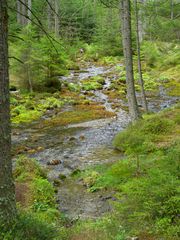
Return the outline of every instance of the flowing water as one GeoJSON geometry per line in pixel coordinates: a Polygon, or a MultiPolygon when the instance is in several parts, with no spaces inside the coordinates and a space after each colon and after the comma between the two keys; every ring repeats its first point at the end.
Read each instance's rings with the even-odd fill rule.
{"type": "MultiPolygon", "coordinates": [[[[105,77],[105,84],[102,90],[92,91],[91,97],[87,96],[90,100],[102,105],[106,108],[107,111],[115,112],[118,117],[89,121],[70,125],[63,127],[61,126],[41,129],[37,128],[32,125],[27,128],[20,131],[19,135],[13,135],[13,145],[18,144],[22,142],[26,144],[30,143],[35,148],[41,145],[41,151],[29,155],[35,158],[43,165],[47,166],[47,162],[54,160],[59,160],[60,164],[53,166],[48,166],[50,180],[59,179],[59,175],[67,177],[58,188],[57,199],[60,211],[64,212],[70,219],[85,218],[96,218],[111,210],[111,207],[108,200],[113,200],[113,193],[105,192],[107,191],[90,193],[83,184],[82,180],[74,180],[69,176],[74,172],[76,172],[98,164],[111,163],[121,158],[120,153],[115,151],[112,146],[112,140],[116,133],[120,131],[126,127],[130,120],[126,111],[118,107],[114,108],[112,107],[114,103],[118,103],[122,106],[127,106],[127,103],[120,99],[109,100],[108,95],[104,94],[104,90],[108,89],[112,81],[120,76],[113,76],[114,67],[99,67],[89,64],[86,68],[82,69],[78,72],[73,70],[68,77],[63,77],[62,80],[71,82],[75,82],[87,79],[93,76],[102,75],[105,77]]],[[[167,96],[164,89],[160,88],[159,94],[155,97],[148,99],[149,103],[149,107],[151,111],[158,111],[173,104],[177,101],[177,98],[167,96]]],[[[80,93],[85,95],[85,92],[80,93]]],[[[64,109],[65,111],[69,109],[64,109]]]]}

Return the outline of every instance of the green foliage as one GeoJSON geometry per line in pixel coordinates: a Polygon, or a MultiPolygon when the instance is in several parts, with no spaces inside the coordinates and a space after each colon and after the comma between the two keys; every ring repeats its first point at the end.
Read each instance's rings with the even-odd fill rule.
{"type": "Polygon", "coordinates": [[[144,18],[146,18],[148,22],[146,29],[150,36],[149,37],[154,40],[171,41],[178,41],[178,33],[177,29],[179,29],[180,25],[178,18],[179,6],[177,1],[173,1],[173,7],[171,7],[171,2],[167,1],[160,0],[155,6],[152,1],[148,1],[148,3],[145,8],[144,14],[144,18]],[[152,19],[151,20],[152,12],[154,12],[155,7],[156,9],[156,14],[157,12],[156,18],[152,19]],[[170,11],[173,11],[173,18],[172,16],[172,12],[170,11]]]}
{"type": "Polygon", "coordinates": [[[59,99],[61,98],[57,95],[52,96],[49,94],[35,94],[37,95],[31,94],[18,94],[11,97],[11,114],[12,122],[16,124],[24,123],[28,123],[38,119],[45,113],[47,109],[52,109],[59,108],[63,106],[65,102],[64,99],[59,99]]]}
{"type": "Polygon", "coordinates": [[[33,206],[32,207],[34,211],[45,211],[49,208],[55,206],[54,189],[52,185],[48,180],[39,178],[34,178],[31,184],[31,188],[33,199],[32,198],[33,204],[33,206]]]}
{"type": "Polygon", "coordinates": [[[112,165],[112,166],[105,169],[104,173],[101,173],[100,176],[97,172],[97,177],[93,179],[92,185],[88,186],[89,187],[89,191],[93,192],[104,188],[111,188],[115,189],[118,188],[118,185],[124,182],[128,181],[128,179],[132,177],[135,171],[135,166],[132,162],[128,162],[124,160],[122,160],[122,161],[112,165]]]}
{"type": "Polygon", "coordinates": [[[97,180],[99,176],[98,172],[94,171],[90,171],[88,175],[87,173],[85,177],[84,175],[83,182],[88,188],[89,188],[93,186],[97,180]]]}
{"type": "Polygon", "coordinates": [[[56,236],[57,238],[57,233],[53,226],[45,221],[41,221],[36,217],[32,214],[26,213],[20,213],[15,223],[11,228],[12,229],[6,229],[6,227],[0,227],[0,239],[5,240],[22,240],[20,239],[29,240],[40,240],[40,239],[44,240],[55,239],[56,236]]]}
{"type": "MultiPolygon", "coordinates": [[[[118,200],[113,202],[115,222],[119,220],[128,235],[151,234],[156,236],[156,240],[164,238],[169,240],[173,239],[175,240],[179,238],[180,231],[178,218],[180,209],[179,188],[179,174],[180,144],[178,136],[179,127],[178,123],[175,119],[179,114],[179,106],[173,108],[152,116],[147,115],[145,119],[131,126],[126,130],[118,135],[114,142],[117,148],[126,152],[127,156],[126,158],[110,166],[95,168],[97,173],[93,180],[93,185],[89,186],[90,191],[109,189],[116,191],[115,196],[118,200]],[[134,156],[139,157],[140,167],[138,172],[134,156]],[[164,140],[171,138],[175,141],[163,145],[164,140]]],[[[80,177],[85,178],[93,173],[94,169],[82,174],[80,177]]]]}
{"type": "Polygon", "coordinates": [[[155,144],[158,138],[164,134],[165,134],[172,131],[174,126],[175,126],[175,122],[166,118],[163,118],[161,113],[154,115],[150,116],[149,115],[145,121],[141,120],[140,120],[136,123],[117,135],[114,140],[114,146],[118,149],[127,153],[130,154],[130,153],[136,155],[142,154],[154,151],[156,148],[155,144]]]}
{"type": "Polygon", "coordinates": [[[145,60],[148,65],[152,67],[155,67],[160,57],[160,52],[158,48],[158,47],[155,42],[150,42],[146,41],[142,46],[142,59],[145,60]]]}
{"type": "MultiPolygon", "coordinates": [[[[7,240],[12,240],[16,239],[19,240],[24,239],[31,240],[35,240],[44,239],[42,240],[51,239],[58,239],[59,233],[56,227],[60,222],[60,212],[56,209],[55,200],[55,194],[54,189],[52,185],[46,178],[46,172],[39,164],[36,160],[21,156],[16,160],[16,164],[14,172],[15,181],[24,183],[27,187],[26,197],[29,200],[23,208],[19,203],[18,208],[18,215],[16,220],[9,230],[4,226],[0,226],[0,239],[7,240]]],[[[19,186],[18,192],[23,191],[19,186]]],[[[24,194],[23,192],[20,194],[24,194]]]]}
{"type": "Polygon", "coordinates": [[[118,221],[115,217],[111,215],[107,215],[107,216],[94,220],[80,221],[69,230],[68,229],[69,237],[68,239],[71,239],[71,237],[75,239],[79,239],[96,240],[102,239],[107,240],[123,240],[127,239],[127,235],[125,231],[122,226],[120,226],[118,221]]]}
{"type": "Polygon", "coordinates": [[[79,84],[71,83],[69,83],[68,86],[68,90],[72,91],[73,92],[79,92],[80,91],[80,87],[79,84]]]}
{"type": "Polygon", "coordinates": [[[159,135],[160,134],[166,133],[172,130],[172,127],[175,125],[173,121],[168,119],[163,119],[160,113],[159,116],[153,116],[149,118],[146,120],[142,129],[142,130],[146,135],[146,133],[148,134],[152,133],[153,134],[159,135]]]}
{"type": "Polygon", "coordinates": [[[100,90],[102,89],[104,84],[105,84],[105,79],[103,77],[99,76],[94,76],[96,77],[92,77],[86,80],[81,81],[81,87],[82,89],[87,91],[96,90],[100,90]]]}
{"type": "Polygon", "coordinates": [[[154,233],[163,234],[169,237],[178,237],[178,215],[180,210],[178,193],[179,189],[179,180],[177,179],[178,169],[178,163],[174,160],[179,157],[179,151],[174,152],[174,146],[168,152],[161,156],[158,156],[155,154],[145,160],[151,163],[151,168],[146,168],[143,170],[147,173],[145,175],[137,178],[133,178],[126,182],[126,183],[119,186],[121,194],[118,198],[123,202],[123,206],[117,203],[116,206],[119,212],[124,220],[124,222],[129,221],[129,229],[138,229],[138,231],[142,231],[146,228],[146,231],[152,231],[152,226],[154,223],[154,233]],[[157,159],[159,161],[154,161],[152,166],[152,158],[157,159]],[[168,236],[170,230],[171,232],[172,236],[168,236]],[[173,150],[173,159],[171,156],[172,152],[173,150]],[[168,168],[170,164],[173,168],[168,168]],[[166,228],[167,224],[169,229],[166,228]],[[173,163],[175,166],[173,167],[173,163]]]}
{"type": "Polygon", "coordinates": [[[102,85],[97,82],[91,81],[83,81],[82,88],[84,90],[89,91],[94,90],[98,90],[102,89],[102,85]]]}
{"type": "Polygon", "coordinates": [[[36,160],[31,158],[27,158],[26,156],[20,156],[16,161],[16,166],[14,172],[14,176],[16,180],[16,181],[21,182],[25,182],[31,180],[35,177],[46,177],[46,171],[41,167],[40,166],[36,160]]]}
{"type": "Polygon", "coordinates": [[[23,62],[21,63],[12,59],[10,65],[11,63],[11,74],[16,76],[20,79],[19,83],[28,89],[30,89],[30,81],[32,86],[33,90],[40,91],[47,91],[50,89],[60,90],[61,86],[58,80],[55,76],[63,75],[67,73],[66,69],[66,65],[68,62],[68,58],[64,50],[62,42],[53,42],[54,48],[51,42],[44,36],[38,37],[34,28],[29,26],[26,27],[19,35],[19,39],[14,42],[10,43],[10,55],[15,56],[23,62]]]}

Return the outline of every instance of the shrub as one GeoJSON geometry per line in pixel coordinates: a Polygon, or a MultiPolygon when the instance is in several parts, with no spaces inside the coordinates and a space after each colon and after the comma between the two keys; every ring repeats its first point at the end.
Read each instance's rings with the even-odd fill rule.
{"type": "Polygon", "coordinates": [[[35,159],[24,157],[26,156],[21,156],[16,160],[16,164],[14,172],[14,176],[16,180],[16,181],[23,182],[31,180],[35,177],[46,177],[46,171],[43,169],[42,168],[35,159]]]}
{"type": "Polygon", "coordinates": [[[163,113],[161,114],[151,115],[145,118],[147,119],[143,120],[139,120],[135,125],[131,125],[125,130],[116,135],[113,142],[114,146],[119,150],[124,151],[129,154],[133,154],[137,155],[142,154],[156,150],[156,143],[158,138],[172,131],[173,130],[173,126],[175,126],[175,122],[173,120],[166,118],[163,117],[163,113]]]}
{"type": "Polygon", "coordinates": [[[50,88],[52,92],[62,89],[60,83],[55,77],[58,76],[67,74],[67,70],[66,65],[68,62],[68,57],[63,48],[63,43],[58,41],[53,43],[49,41],[46,36],[38,37],[35,30],[33,26],[28,26],[18,35],[18,41],[10,43],[10,54],[15,56],[22,60],[23,64],[17,61],[11,60],[11,73],[18,77],[20,86],[29,90],[31,84],[34,91],[46,91],[50,88]],[[20,40],[19,39],[24,39],[24,41],[20,40]]]}
{"type": "Polygon", "coordinates": [[[159,135],[160,134],[170,132],[168,131],[172,130],[172,128],[174,124],[175,123],[171,120],[165,119],[159,115],[160,116],[153,116],[145,121],[142,130],[144,133],[155,134],[159,135]]]}
{"type": "Polygon", "coordinates": [[[36,211],[46,211],[49,207],[53,207],[55,204],[54,189],[52,185],[48,180],[39,178],[35,178],[32,182],[31,184],[32,200],[33,204],[32,208],[36,211]]]}
{"type": "Polygon", "coordinates": [[[161,55],[158,47],[156,44],[156,43],[146,41],[142,46],[142,56],[143,60],[145,60],[148,65],[152,67],[155,67],[157,63],[158,62],[161,55]]]}
{"type": "Polygon", "coordinates": [[[21,239],[28,240],[44,240],[55,239],[56,236],[57,238],[57,233],[55,229],[52,225],[48,224],[44,221],[41,221],[36,218],[33,214],[27,213],[20,213],[16,221],[12,227],[11,225],[11,229],[7,229],[5,226],[1,226],[0,229],[0,239],[5,240],[23,240],[21,239]]]}

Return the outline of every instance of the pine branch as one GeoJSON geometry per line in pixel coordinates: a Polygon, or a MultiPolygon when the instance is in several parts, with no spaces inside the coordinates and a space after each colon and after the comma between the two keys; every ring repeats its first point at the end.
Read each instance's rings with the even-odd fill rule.
{"type": "MultiPolygon", "coordinates": [[[[50,42],[58,55],[59,53],[52,40],[53,40],[59,44],[61,44],[57,41],[51,36],[47,33],[42,24],[38,18],[36,16],[36,19],[38,19],[38,23],[40,24],[38,24],[31,18],[25,14],[23,14],[19,11],[16,9],[12,8],[8,6],[8,8],[12,10],[13,11],[17,12],[18,13],[22,16],[26,17],[28,19],[35,25],[43,31],[50,42]]],[[[19,1],[23,2],[20,0],[19,0],[19,1]]],[[[36,14],[32,13],[34,14],[33,16],[36,14]]]]}
{"type": "Polygon", "coordinates": [[[11,59],[15,59],[16,60],[22,64],[23,64],[25,63],[18,58],[14,56],[10,56],[7,58],[11,59]]]}

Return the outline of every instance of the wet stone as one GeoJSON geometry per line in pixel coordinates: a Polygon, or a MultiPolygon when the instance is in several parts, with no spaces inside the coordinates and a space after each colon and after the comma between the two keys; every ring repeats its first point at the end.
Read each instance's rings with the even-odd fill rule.
{"type": "Polygon", "coordinates": [[[58,165],[62,163],[62,161],[60,160],[51,160],[47,162],[47,165],[58,165]]]}

